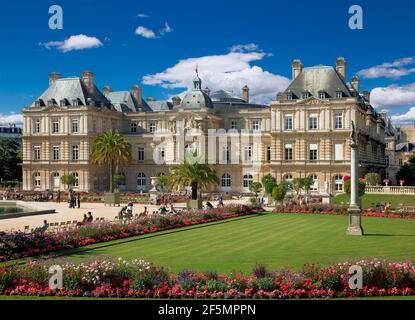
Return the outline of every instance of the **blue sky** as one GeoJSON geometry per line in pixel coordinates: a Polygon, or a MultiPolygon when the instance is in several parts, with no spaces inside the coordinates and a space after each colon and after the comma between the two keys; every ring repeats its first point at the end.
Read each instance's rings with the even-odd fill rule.
{"type": "Polygon", "coordinates": [[[287,85],[291,74],[291,60],[299,58],[306,67],[319,64],[334,65],[337,57],[344,56],[348,62],[347,75],[349,82],[353,74],[360,73],[362,90],[372,90],[372,100],[379,111],[387,109],[397,122],[415,123],[415,94],[415,63],[414,20],[415,4],[409,0],[383,1],[344,0],[248,1],[226,0],[194,1],[128,0],[108,1],[90,0],[40,1],[8,1],[1,4],[0,19],[0,122],[17,118],[23,106],[28,105],[46,89],[48,82],[47,76],[50,71],[58,71],[64,76],[79,76],[84,69],[94,71],[98,88],[109,85],[115,90],[129,90],[134,83],[142,84],[144,96],[165,99],[185,91],[194,76],[192,69],[198,64],[202,81],[212,89],[224,88],[238,93],[244,83],[250,86],[253,99],[259,102],[267,102],[287,85]],[[349,6],[359,4],[363,9],[363,30],[351,30],[348,26],[349,6]],[[59,4],[63,10],[63,30],[52,30],[48,28],[49,6],[59,4]]]}

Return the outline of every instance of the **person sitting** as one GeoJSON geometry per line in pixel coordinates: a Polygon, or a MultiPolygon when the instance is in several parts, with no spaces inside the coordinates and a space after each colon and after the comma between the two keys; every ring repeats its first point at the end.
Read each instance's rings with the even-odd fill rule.
{"type": "Polygon", "coordinates": [[[167,211],[167,210],[165,206],[163,205],[159,208],[159,212],[162,216],[163,215],[168,212],[167,211]]]}
{"type": "Polygon", "coordinates": [[[121,221],[124,217],[126,214],[127,207],[125,206],[123,207],[122,207],[118,214],[118,219],[121,221]]]}
{"type": "Polygon", "coordinates": [[[207,201],[206,206],[207,209],[213,209],[214,207],[211,202],[207,201]]]}
{"type": "Polygon", "coordinates": [[[46,219],[45,221],[44,219],[43,223],[38,230],[43,233],[44,232],[48,229],[49,225],[46,219]]]}
{"type": "Polygon", "coordinates": [[[86,224],[88,219],[87,215],[85,214],[83,215],[83,219],[82,221],[77,223],[77,226],[81,226],[86,224]]]}
{"type": "Polygon", "coordinates": [[[88,212],[87,223],[92,223],[93,221],[93,217],[91,212],[88,212]]]}
{"type": "Polygon", "coordinates": [[[147,208],[145,205],[144,210],[144,211],[140,213],[138,217],[140,218],[141,217],[145,217],[147,215],[148,211],[147,212],[147,208]]]}

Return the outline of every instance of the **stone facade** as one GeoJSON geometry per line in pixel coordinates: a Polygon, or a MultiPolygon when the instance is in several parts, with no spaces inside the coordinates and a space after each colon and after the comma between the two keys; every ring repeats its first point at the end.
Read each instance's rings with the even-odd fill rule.
{"type": "Polygon", "coordinates": [[[241,91],[241,96],[222,90],[211,92],[208,88],[202,89],[202,80],[197,76],[194,81],[194,88],[182,99],[175,97],[170,101],[143,100],[140,87],[134,86],[131,92],[114,92],[107,85],[102,92],[94,86],[94,75],[90,72],[84,72],[81,78],[62,78],[54,72],[50,76],[49,87],[31,106],[24,108],[23,160],[23,188],[27,190],[64,189],[59,179],[66,174],[74,174],[78,177],[75,189],[83,191],[105,190],[109,186],[108,168],[92,165],[89,159],[94,139],[102,132],[109,130],[119,130],[132,145],[133,159],[130,164],[118,167],[118,173],[126,176],[126,184],[121,189],[146,192],[151,188],[151,177],[168,173],[171,166],[180,162],[183,156],[180,150],[196,149],[214,164],[222,184],[210,189],[231,192],[248,192],[251,181],[260,181],[262,176],[271,173],[279,181],[312,175],[316,180],[312,192],[321,193],[326,185],[331,193],[342,192],[342,177],[350,173],[350,144],[351,120],[355,121],[360,147],[360,177],[371,170],[385,175],[385,157],[384,120],[371,108],[368,94],[360,95],[358,91],[358,78],[354,76],[351,84],[346,83],[346,61],[342,58],[337,61],[336,68],[320,66],[304,69],[299,59],[293,62],[293,80],[290,86],[268,105],[249,103],[249,88],[245,86],[241,91]],[[216,132],[216,137],[209,136],[208,132],[216,132]],[[233,135],[224,136],[226,132],[233,135]]]}

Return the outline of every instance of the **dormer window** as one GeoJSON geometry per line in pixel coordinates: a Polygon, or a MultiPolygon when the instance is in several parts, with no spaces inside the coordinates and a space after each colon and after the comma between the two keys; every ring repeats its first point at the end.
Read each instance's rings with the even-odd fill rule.
{"type": "Polygon", "coordinates": [[[41,105],[40,100],[36,100],[35,103],[35,107],[40,107],[41,105]]]}
{"type": "Polygon", "coordinates": [[[322,91],[319,91],[319,99],[325,99],[326,97],[326,92],[322,91]]]}
{"type": "Polygon", "coordinates": [[[289,100],[292,100],[293,98],[293,94],[291,93],[287,93],[286,97],[288,101],[289,100]]]}
{"type": "Polygon", "coordinates": [[[302,95],[302,99],[308,99],[310,95],[309,92],[303,92],[302,95]]]}
{"type": "Polygon", "coordinates": [[[53,106],[54,105],[53,100],[48,100],[47,103],[48,107],[53,106]]]}
{"type": "Polygon", "coordinates": [[[66,101],[67,100],[64,99],[60,100],[60,105],[61,107],[65,107],[66,105],[66,101]]]}
{"type": "Polygon", "coordinates": [[[336,98],[338,99],[343,98],[343,92],[341,91],[336,91],[336,98]]]}
{"type": "Polygon", "coordinates": [[[74,106],[78,106],[79,104],[79,100],[77,99],[73,99],[72,104],[74,106]]]}

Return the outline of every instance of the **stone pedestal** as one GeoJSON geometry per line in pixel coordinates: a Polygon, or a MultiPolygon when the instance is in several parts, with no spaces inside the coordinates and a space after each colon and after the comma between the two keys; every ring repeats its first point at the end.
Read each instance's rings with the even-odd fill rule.
{"type": "Polygon", "coordinates": [[[328,206],[331,202],[331,197],[328,195],[322,195],[322,204],[327,204],[328,206]]]}
{"type": "Polygon", "coordinates": [[[157,177],[151,177],[151,181],[152,187],[149,191],[150,197],[150,201],[152,204],[156,204],[156,200],[158,195],[158,191],[156,187],[157,186],[156,181],[157,181],[157,177]]]}
{"type": "Polygon", "coordinates": [[[361,223],[361,211],[359,207],[353,207],[355,208],[350,207],[348,210],[349,214],[349,224],[347,230],[347,235],[355,235],[362,236],[363,234],[363,229],[361,223]]]}

